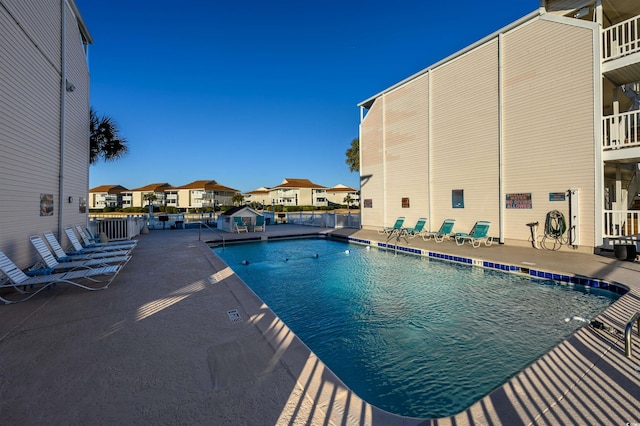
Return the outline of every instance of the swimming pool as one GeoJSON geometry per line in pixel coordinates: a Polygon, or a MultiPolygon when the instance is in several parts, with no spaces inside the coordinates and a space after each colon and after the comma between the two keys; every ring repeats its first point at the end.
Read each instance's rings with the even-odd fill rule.
{"type": "Polygon", "coordinates": [[[307,239],[261,243],[242,244],[213,249],[253,290],[352,390],[369,403],[396,414],[418,417],[442,417],[460,412],[499,386],[572,333],[585,323],[571,318],[592,318],[605,309],[619,296],[609,292],[509,274],[410,255],[395,255],[391,252],[319,239],[307,239]]]}

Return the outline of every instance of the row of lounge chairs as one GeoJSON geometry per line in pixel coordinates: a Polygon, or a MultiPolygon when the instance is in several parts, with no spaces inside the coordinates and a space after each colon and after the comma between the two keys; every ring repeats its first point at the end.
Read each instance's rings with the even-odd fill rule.
{"type": "Polygon", "coordinates": [[[405,217],[398,217],[392,227],[388,227],[378,230],[379,234],[383,234],[387,235],[387,241],[394,237],[398,238],[402,237],[413,238],[417,236],[421,236],[425,242],[432,239],[439,243],[448,240],[454,239],[457,245],[464,245],[467,241],[475,248],[480,247],[482,243],[489,247],[492,243],[492,239],[489,235],[490,221],[477,221],[468,233],[462,232],[453,232],[453,228],[455,224],[455,219],[445,219],[442,224],[439,230],[433,232],[425,230],[427,218],[419,218],[414,227],[404,227],[405,217]]]}
{"type": "Polygon", "coordinates": [[[106,289],[121,269],[131,258],[130,253],[137,244],[135,240],[107,242],[99,242],[99,238],[93,237],[89,230],[80,226],[76,226],[75,230],[69,227],[64,230],[74,249],[68,251],[64,250],[58,240],[52,232],[44,232],[44,239],[38,235],[29,236],[30,241],[40,256],[40,260],[26,271],[22,270],[0,250],[0,270],[4,276],[0,276],[0,301],[8,304],[20,302],[27,300],[44,290],[59,283],[64,283],[92,291],[106,289]]]}

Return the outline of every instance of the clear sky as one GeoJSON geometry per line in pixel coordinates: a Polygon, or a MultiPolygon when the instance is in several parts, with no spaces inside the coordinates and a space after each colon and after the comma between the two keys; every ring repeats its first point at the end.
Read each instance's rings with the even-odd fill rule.
{"type": "MultiPolygon", "coordinates": [[[[470,0],[459,0],[453,3],[418,0],[327,0],[323,1],[301,0],[184,0],[180,2],[164,0],[75,0],[95,43],[89,47],[89,67],[91,75],[91,104],[98,114],[113,117],[128,142],[129,154],[121,160],[90,166],[90,187],[115,183],[131,189],[154,183],[168,183],[177,187],[198,180],[212,180],[243,192],[277,185],[285,178],[306,178],[328,188],[341,183],[359,189],[359,174],[349,172],[345,152],[358,135],[359,113],[358,103],[505,26],[539,7],[538,0],[500,0],[486,5],[470,0]]],[[[451,96],[460,96],[460,107],[464,108],[464,92],[474,89],[463,82],[451,89],[451,96]]]]}

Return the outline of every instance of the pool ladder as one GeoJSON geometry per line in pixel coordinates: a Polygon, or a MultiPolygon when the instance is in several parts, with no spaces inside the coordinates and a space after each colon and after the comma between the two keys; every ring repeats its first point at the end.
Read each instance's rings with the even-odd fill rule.
{"type": "Polygon", "coordinates": [[[394,247],[396,255],[397,253],[397,247],[399,242],[402,237],[408,245],[409,244],[407,236],[408,236],[408,231],[404,228],[399,228],[401,229],[396,229],[391,232],[387,238],[386,243],[388,244],[390,240],[391,240],[395,237],[395,242],[394,247]]]}
{"type": "Polygon", "coordinates": [[[634,323],[637,322],[638,334],[640,337],[640,311],[638,311],[631,319],[627,324],[625,328],[625,356],[632,359],[632,345],[631,336],[634,323]]]}
{"type": "Polygon", "coordinates": [[[200,220],[199,225],[198,240],[201,241],[202,236],[201,238],[202,228],[203,226],[208,229],[217,236],[221,238],[223,249],[225,246],[225,241],[224,236],[223,236],[218,233],[213,229],[206,224],[201,221],[200,220]]]}

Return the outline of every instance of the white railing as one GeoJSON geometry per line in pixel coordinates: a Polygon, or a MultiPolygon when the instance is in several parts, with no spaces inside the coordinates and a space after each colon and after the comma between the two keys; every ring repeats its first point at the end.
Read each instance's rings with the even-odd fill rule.
{"type": "Polygon", "coordinates": [[[605,210],[604,215],[604,238],[611,238],[637,236],[640,232],[638,227],[640,216],[640,210],[605,210]]]}
{"type": "Polygon", "coordinates": [[[127,240],[139,235],[141,230],[146,223],[146,216],[128,216],[124,218],[113,218],[105,219],[91,218],[89,222],[89,228],[93,234],[97,236],[103,233],[106,235],[109,240],[127,240]]]}
{"type": "Polygon", "coordinates": [[[610,27],[603,30],[603,43],[602,47],[603,57],[603,61],[611,60],[640,51],[640,15],[610,27]]]}
{"type": "Polygon", "coordinates": [[[360,228],[360,215],[351,213],[341,214],[330,212],[316,213],[318,212],[298,212],[294,213],[286,213],[286,223],[292,224],[330,228],[360,228]]]}
{"type": "Polygon", "coordinates": [[[628,147],[640,146],[640,111],[633,111],[609,116],[603,118],[603,150],[609,150],[628,147]]]}

